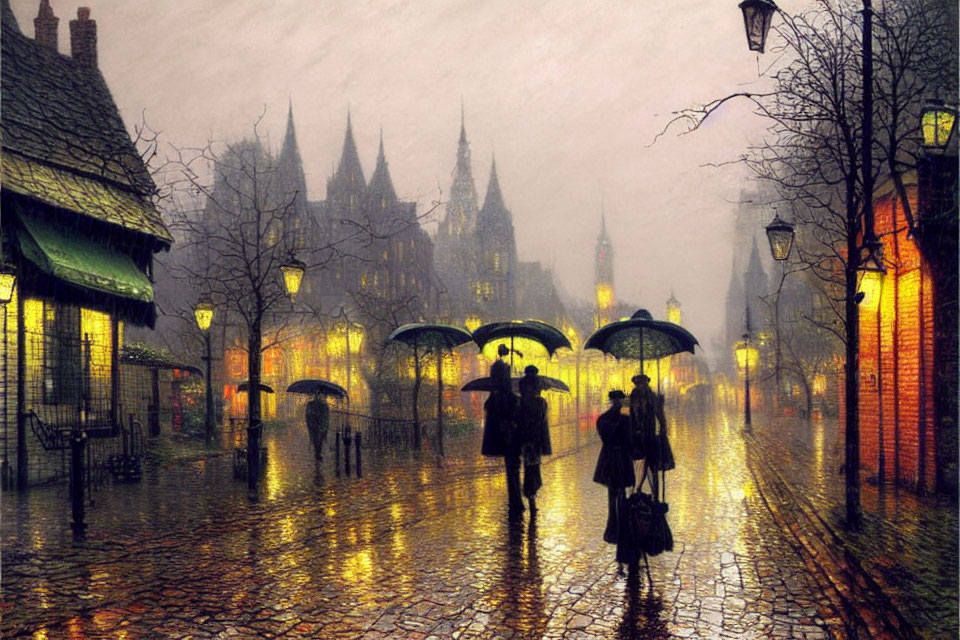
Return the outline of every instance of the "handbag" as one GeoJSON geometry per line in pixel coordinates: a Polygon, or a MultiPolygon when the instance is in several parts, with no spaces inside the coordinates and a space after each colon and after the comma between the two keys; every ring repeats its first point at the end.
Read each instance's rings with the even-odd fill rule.
{"type": "Polygon", "coordinates": [[[645,474],[636,491],[624,500],[623,513],[617,555],[618,562],[635,563],[639,561],[641,554],[655,556],[666,551],[671,551],[674,545],[672,533],[666,518],[669,506],[666,502],[662,502],[652,495],[641,490],[647,479],[645,474]]]}

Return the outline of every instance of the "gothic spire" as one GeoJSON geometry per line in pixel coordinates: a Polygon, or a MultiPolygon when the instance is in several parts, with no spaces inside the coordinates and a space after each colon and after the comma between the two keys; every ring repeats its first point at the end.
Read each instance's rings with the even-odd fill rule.
{"type": "Polygon", "coordinates": [[[487,191],[484,200],[483,205],[478,216],[478,225],[484,222],[492,222],[498,218],[505,217],[509,220],[509,212],[504,203],[497,175],[495,157],[493,157],[487,191]]]}
{"type": "Polygon", "coordinates": [[[441,226],[440,232],[442,236],[448,236],[454,238],[460,238],[475,231],[478,206],[478,197],[472,174],[470,150],[466,135],[462,110],[461,128],[456,163],[453,173],[453,178],[450,190],[450,198],[446,207],[446,214],[441,226]]]}
{"type": "Polygon", "coordinates": [[[376,167],[371,177],[369,188],[370,197],[376,201],[379,206],[383,207],[396,200],[396,195],[389,172],[388,164],[385,158],[383,139],[383,133],[381,128],[378,154],[376,167]]]}
{"type": "Polygon", "coordinates": [[[352,123],[349,109],[348,109],[346,130],[341,157],[337,167],[335,178],[338,182],[345,183],[351,186],[362,185],[366,184],[364,176],[352,130],[352,123]]]}
{"type": "Polygon", "coordinates": [[[306,187],[303,166],[296,138],[291,99],[288,109],[288,115],[285,134],[278,159],[278,171],[282,189],[289,194],[298,194],[298,198],[306,199],[306,187]]]}

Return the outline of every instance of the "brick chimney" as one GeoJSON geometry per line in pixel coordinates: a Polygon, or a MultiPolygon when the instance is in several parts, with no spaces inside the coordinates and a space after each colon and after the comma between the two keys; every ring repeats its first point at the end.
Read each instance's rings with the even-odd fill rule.
{"type": "Polygon", "coordinates": [[[96,22],[90,19],[90,9],[86,7],[79,7],[77,12],[78,18],[70,21],[71,47],[71,56],[82,65],[90,69],[97,69],[97,35],[96,22]]]}
{"type": "Polygon", "coordinates": [[[40,44],[50,48],[54,51],[58,51],[58,30],[59,18],[55,16],[48,0],[41,0],[37,17],[34,19],[35,31],[35,40],[40,44]]]}

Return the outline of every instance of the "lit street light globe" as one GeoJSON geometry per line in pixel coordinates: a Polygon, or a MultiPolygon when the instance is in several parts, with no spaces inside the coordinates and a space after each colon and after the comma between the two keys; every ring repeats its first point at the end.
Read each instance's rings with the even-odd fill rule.
{"type": "Polygon", "coordinates": [[[923,144],[927,149],[943,151],[947,149],[951,141],[957,114],[957,109],[948,106],[941,100],[928,100],[922,110],[920,119],[923,138],[923,144]]]}
{"type": "Polygon", "coordinates": [[[202,299],[195,305],[194,312],[197,325],[201,331],[208,331],[211,325],[214,312],[214,306],[209,300],[202,299]]]}
{"type": "Polygon", "coordinates": [[[771,251],[774,260],[779,261],[784,261],[788,259],[791,251],[794,239],[794,226],[791,224],[782,220],[776,213],[773,221],[765,227],[771,251]]]}
{"type": "Polygon", "coordinates": [[[298,293],[306,266],[303,262],[292,257],[288,262],[280,266],[286,293],[292,298],[298,293]]]}

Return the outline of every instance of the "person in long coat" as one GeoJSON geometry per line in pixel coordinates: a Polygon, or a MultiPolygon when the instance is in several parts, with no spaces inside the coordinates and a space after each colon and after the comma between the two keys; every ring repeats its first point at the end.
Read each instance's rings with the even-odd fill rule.
{"type": "Polygon", "coordinates": [[[656,453],[655,444],[657,396],[649,386],[650,378],[644,374],[640,374],[631,379],[635,386],[629,397],[629,411],[632,430],[631,457],[636,460],[648,457],[648,463],[652,463],[656,453]]]}
{"type": "Polygon", "coordinates": [[[314,450],[315,459],[319,461],[323,458],[323,448],[329,427],[329,408],[322,395],[318,395],[306,404],[305,417],[311,442],[313,446],[314,450]]]}
{"type": "Polygon", "coordinates": [[[523,467],[523,476],[522,493],[528,500],[531,514],[536,513],[536,493],[542,485],[541,464],[541,456],[553,454],[547,420],[547,402],[540,396],[541,388],[537,367],[530,365],[524,369],[524,377],[519,381],[520,395],[517,420],[517,425],[520,438],[523,467]]]}
{"type": "Polygon", "coordinates": [[[524,511],[520,479],[520,444],[516,426],[517,398],[512,390],[510,368],[503,358],[510,352],[504,344],[498,347],[498,359],[491,365],[490,377],[494,384],[494,389],[484,404],[485,414],[484,430],[481,453],[486,456],[500,456],[504,457],[508,495],[508,512],[512,517],[524,511]]]}
{"type": "Polygon", "coordinates": [[[612,406],[597,418],[596,427],[602,444],[593,478],[594,482],[605,485],[608,489],[608,518],[603,538],[608,543],[617,544],[620,520],[618,510],[625,504],[626,496],[625,488],[635,486],[636,478],[630,450],[631,444],[631,426],[629,417],[620,412],[626,397],[622,390],[612,390],[607,394],[612,406]]]}

